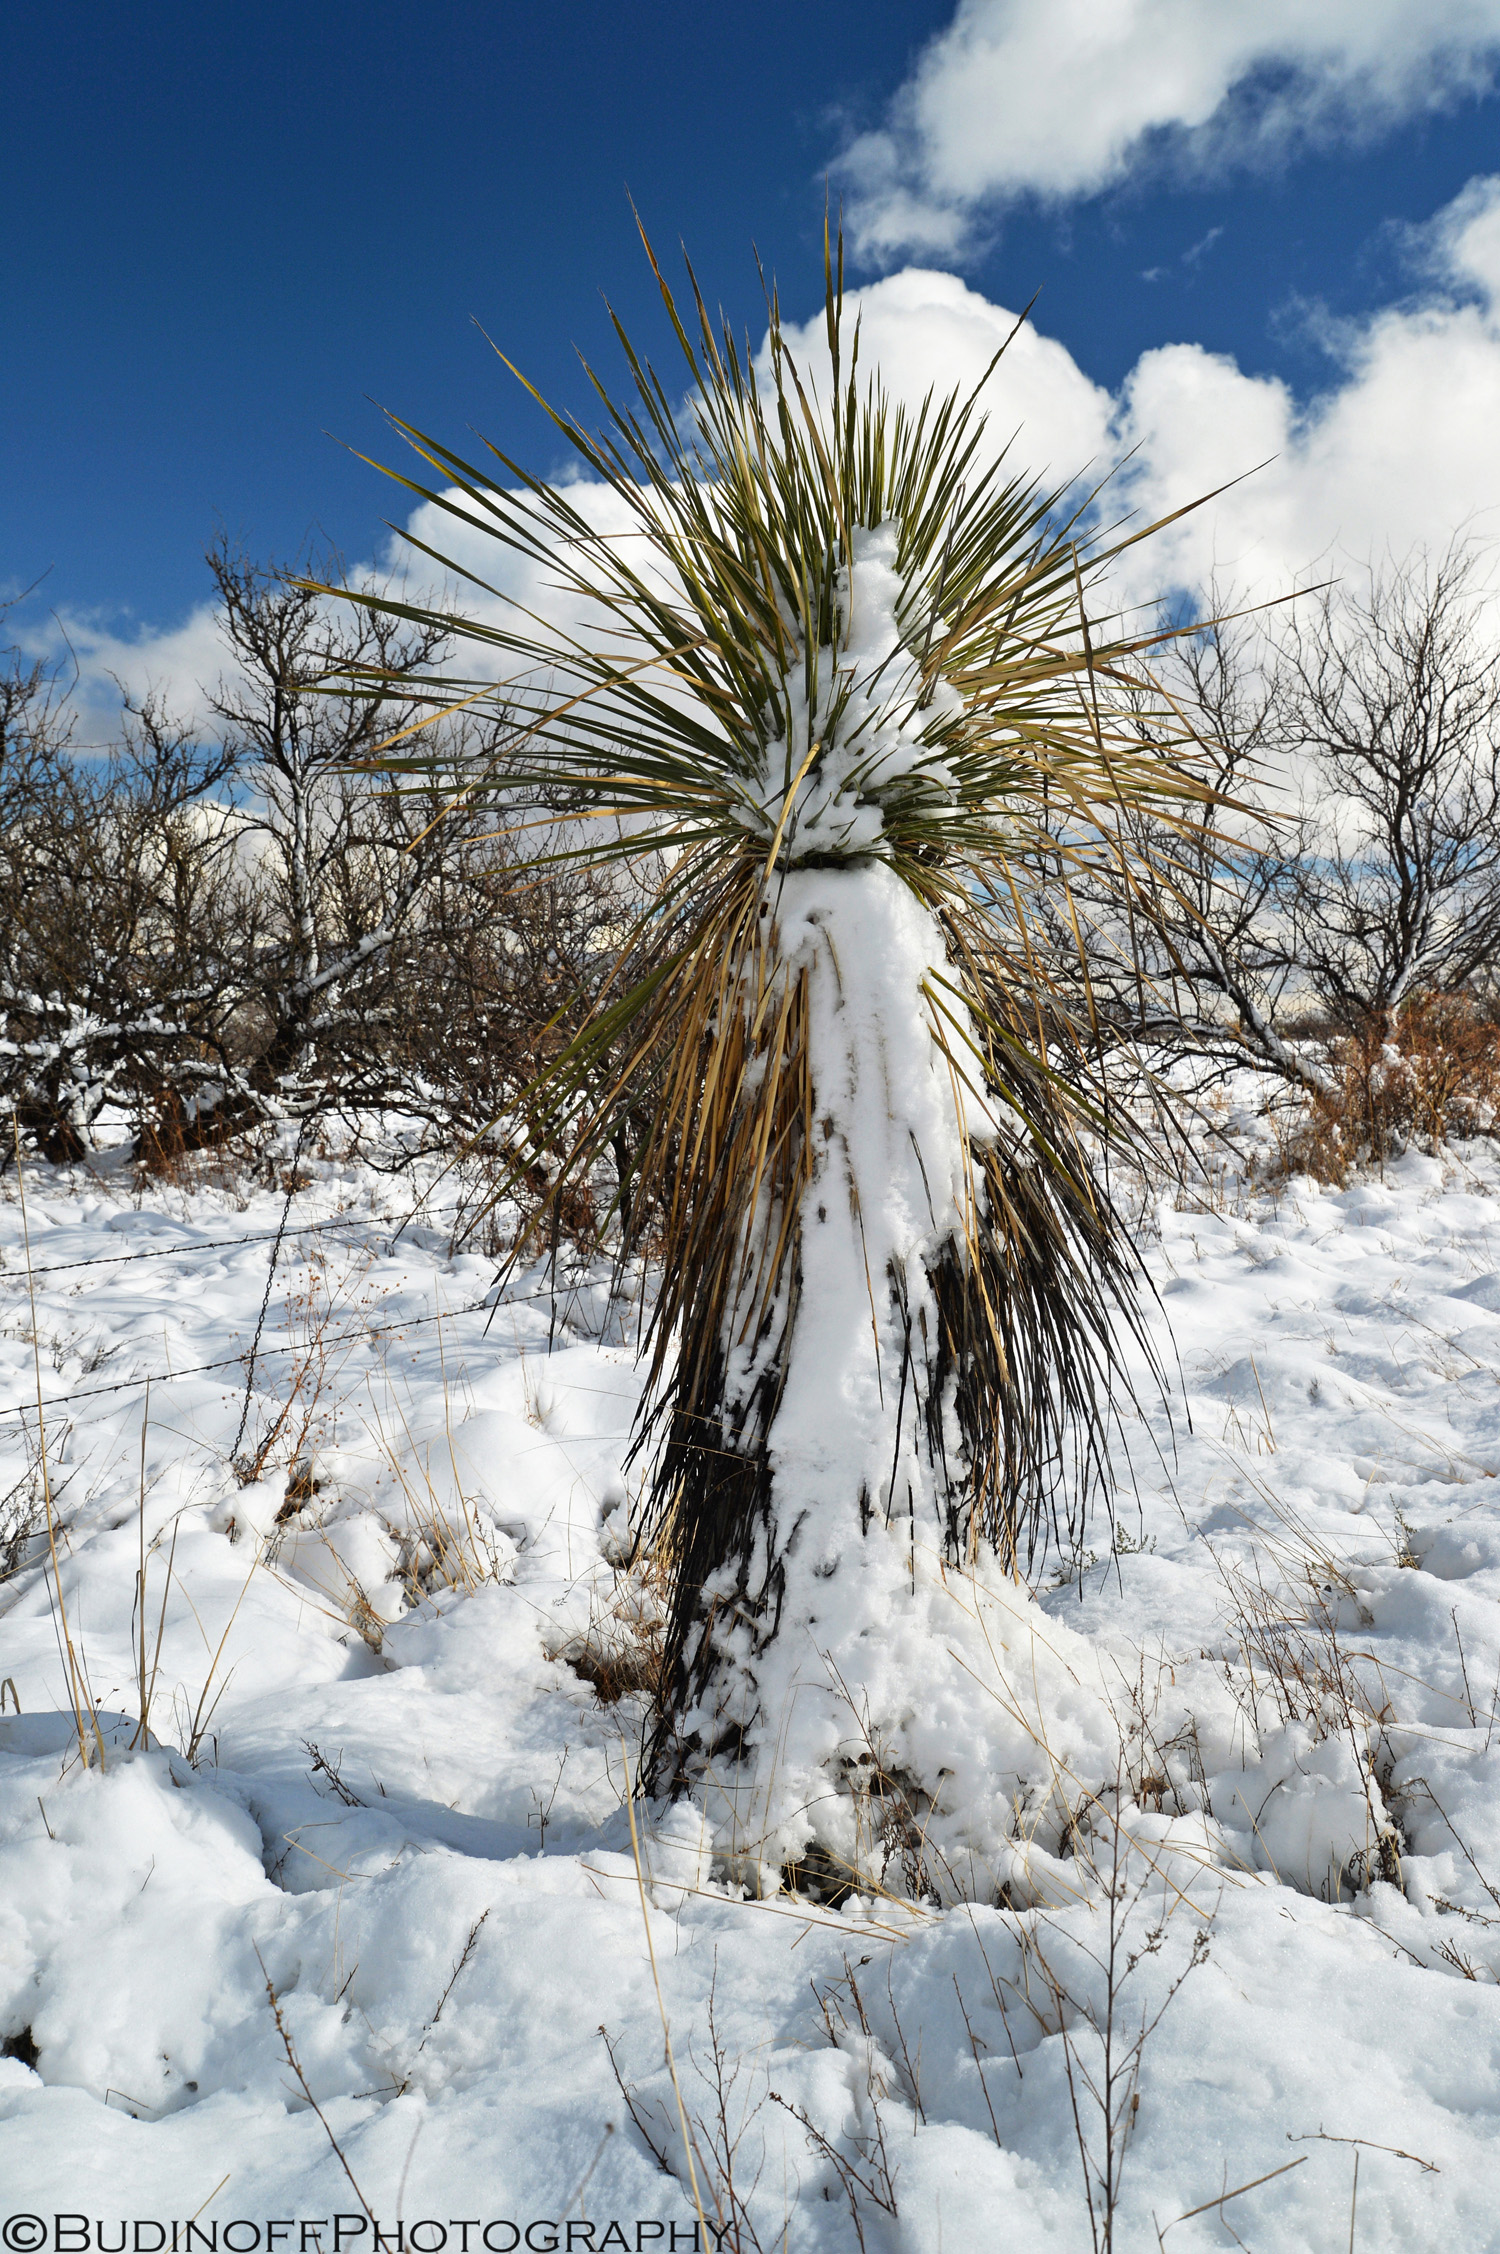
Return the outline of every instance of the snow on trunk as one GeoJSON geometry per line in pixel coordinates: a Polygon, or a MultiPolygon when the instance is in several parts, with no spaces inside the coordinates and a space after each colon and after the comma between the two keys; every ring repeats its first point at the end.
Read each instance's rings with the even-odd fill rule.
{"type": "MultiPolygon", "coordinates": [[[[995,1130],[936,1036],[928,990],[933,976],[953,980],[940,920],[872,850],[879,846],[881,788],[921,772],[939,792],[947,780],[925,747],[898,629],[893,527],[858,535],[844,645],[841,724],[787,801],[767,791],[793,864],[770,881],[772,983],[803,981],[810,1113],[802,1123],[811,1164],[774,1319],[746,1337],[745,1303],[726,1322],[725,1433],[754,1426],[744,1409],[771,1376],[775,1407],[763,1439],[770,1484],[753,1561],[738,1560],[704,1584],[700,1630],[713,1647],[696,1710],[683,1718],[688,1775],[711,1820],[718,1850],[759,1891],[775,1891],[785,1867],[813,1859],[823,1874],[879,1879],[901,1857],[908,1888],[917,1876],[923,1817],[940,1803],[971,1685],[948,1651],[958,1618],[944,1570],[966,1562],[965,1452],[953,1401],[954,1373],[940,1380],[940,1313],[931,1278],[941,1262],[964,1264],[971,1146],[995,1130]]],[[[822,716],[804,709],[790,742],[774,746],[767,769],[796,777],[822,716]]],[[[748,1229],[746,1277],[779,1219],[764,1199],[748,1229]]]]}

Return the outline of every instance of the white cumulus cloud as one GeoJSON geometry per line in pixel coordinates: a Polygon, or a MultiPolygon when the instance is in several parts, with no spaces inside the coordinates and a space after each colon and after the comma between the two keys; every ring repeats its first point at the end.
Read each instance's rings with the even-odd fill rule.
{"type": "Polygon", "coordinates": [[[69,673],[76,663],[76,694],[83,742],[109,742],[117,731],[121,688],[136,700],[159,693],[176,722],[210,736],[216,724],[208,698],[230,666],[215,607],[204,601],[176,626],[128,635],[88,614],[62,614],[52,631],[37,627],[19,637],[27,653],[62,662],[69,673]]]}
{"type": "MultiPolygon", "coordinates": [[[[1234,479],[1243,481],[1142,548],[1126,568],[1122,586],[1135,599],[1164,588],[1198,590],[1213,576],[1259,598],[1282,593],[1313,570],[1421,544],[1440,545],[1458,528],[1500,538],[1500,177],[1475,180],[1413,242],[1425,275],[1417,297],[1329,331],[1330,381],[1318,395],[1301,404],[1283,381],[1245,374],[1233,359],[1185,342],[1144,352],[1116,394],[1093,382],[1061,344],[1025,327],[1008,350],[986,393],[994,442],[1011,442],[1014,463],[1056,480],[1121,465],[1105,504],[1145,524],[1234,479]]],[[[1014,323],[1015,311],[993,304],[950,274],[908,268],[849,296],[862,322],[861,357],[878,362],[892,394],[916,406],[926,391],[976,381],[1014,323]]],[[[827,366],[821,315],[788,336],[814,372],[827,366]]]]}
{"type": "Polygon", "coordinates": [[[1093,194],[1118,180],[1151,149],[1206,171],[1287,153],[1314,139],[1361,136],[1489,87],[1500,55],[1500,0],[961,0],[953,20],[923,51],[881,129],[855,139],[841,161],[852,190],[849,223],[857,251],[883,264],[907,254],[955,258],[979,214],[1023,196],[1057,200],[1093,194]]]}
{"type": "MultiPolygon", "coordinates": [[[[891,395],[916,407],[930,389],[940,398],[955,387],[976,385],[1015,327],[1017,313],[992,303],[951,273],[911,267],[846,296],[847,319],[860,321],[860,365],[876,364],[891,395]]],[[[1029,322],[1014,336],[984,394],[994,437],[1002,444],[1013,439],[1016,464],[1064,483],[1113,456],[1111,425],[1115,404],[1108,389],[1091,381],[1063,344],[1045,336],[1029,322]]],[[[788,324],[785,334],[799,365],[810,369],[826,395],[828,358],[822,311],[803,325],[788,324]]]]}
{"type": "Polygon", "coordinates": [[[1455,530],[1500,538],[1500,176],[1473,182],[1424,232],[1430,282],[1418,299],[1339,326],[1328,339],[1339,360],[1334,382],[1301,406],[1282,382],[1245,375],[1232,360],[1187,343],[1162,346],[1142,355],[1120,391],[1112,431],[1121,450],[1136,449],[1126,480],[1137,506],[1155,516],[1262,462],[1235,490],[1163,535],[1152,564],[1184,586],[1201,585],[1213,571],[1262,596],[1278,592],[1313,565],[1443,544],[1455,530]]]}

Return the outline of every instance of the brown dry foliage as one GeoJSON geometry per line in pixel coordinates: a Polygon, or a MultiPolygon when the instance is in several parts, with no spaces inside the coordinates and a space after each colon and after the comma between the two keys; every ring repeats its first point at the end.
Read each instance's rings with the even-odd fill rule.
{"type": "Polygon", "coordinates": [[[1333,1043],[1330,1058],[1335,1085],[1332,1094],[1310,1093],[1304,1121],[1285,1141],[1277,1170],[1341,1186],[1360,1164],[1381,1164],[1410,1148],[1433,1151],[1452,1138],[1488,1133],[1500,1112],[1500,1026],[1492,1007],[1468,994],[1426,993],[1333,1043]]]}
{"type": "Polygon", "coordinates": [[[659,1712],[664,1686],[665,1619],[670,1596],[669,1564],[659,1545],[631,1549],[620,1566],[612,1598],[595,1608],[587,1631],[560,1644],[553,1654],[593,1689],[601,1705],[615,1705],[625,1698],[644,1697],[654,1718],[659,1712]]]}

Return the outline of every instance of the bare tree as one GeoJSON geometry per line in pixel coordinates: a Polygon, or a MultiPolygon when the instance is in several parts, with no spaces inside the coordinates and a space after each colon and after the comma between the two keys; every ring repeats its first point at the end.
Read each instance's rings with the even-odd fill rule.
{"type": "Polygon", "coordinates": [[[93,1142],[100,1115],[112,1104],[130,1115],[192,1100],[217,1070],[210,1060],[233,1016],[233,925],[213,876],[215,822],[203,803],[231,764],[222,750],[202,748],[170,723],[155,697],[125,701],[123,739],[103,756],[77,752],[72,710],[59,673],[12,655],[0,685],[0,1084],[23,1131],[53,1160],[77,1158],[93,1142]]]}
{"type": "MultiPolygon", "coordinates": [[[[1163,1048],[1224,1070],[1249,1063],[1314,1092],[1327,1092],[1328,1080],[1320,1060],[1284,1031],[1289,1006],[1295,1006],[1299,970],[1286,948],[1282,895],[1286,830],[1275,785],[1281,750],[1277,690],[1264,639],[1251,620],[1232,617],[1233,599],[1217,588],[1209,596],[1214,623],[1174,644],[1159,663],[1162,683],[1193,743],[1186,770],[1211,788],[1212,798],[1183,800],[1169,822],[1125,808],[1115,835],[1095,841],[1092,859],[1127,864],[1130,882],[1122,888],[1115,869],[1095,883],[1075,843],[1070,871],[1073,907],[1090,919],[1083,958],[1089,1014],[1103,1046],[1163,1048]]],[[[1078,988],[1080,958],[1076,938],[1053,910],[1052,975],[1066,987],[1078,988]]],[[[1156,718],[1142,711],[1136,722],[1148,743],[1157,735],[1156,718]]]]}
{"type": "MultiPolygon", "coordinates": [[[[410,747],[419,762],[410,772],[370,771],[371,756],[429,709],[403,688],[442,656],[438,629],[351,604],[331,609],[311,586],[251,563],[219,542],[208,552],[234,671],[212,700],[245,799],[237,817],[247,925],[261,935],[244,979],[259,1028],[253,1058],[222,1099],[236,1120],[263,1109],[401,1110],[449,1145],[503,1122],[515,1094],[579,1027],[586,999],[612,971],[628,915],[620,881],[603,872],[570,869],[519,882],[513,851],[492,811],[475,812],[470,787],[509,730],[504,716],[443,715],[410,747]]],[[[623,1146],[615,1153],[621,1193],[628,1204],[629,1157],[623,1146]]]]}
{"type": "MultiPolygon", "coordinates": [[[[210,699],[217,741],[173,721],[156,695],[125,700],[119,741],[101,753],[80,745],[63,672],[12,653],[0,670],[0,1090],[40,1153],[63,1162],[130,1131],[137,1156],[153,1161],[224,1140],[266,1120],[399,1113],[448,1150],[497,1126],[506,1148],[515,1094],[568,1039],[599,982],[630,970],[620,958],[632,918],[622,883],[608,871],[572,870],[518,881],[513,850],[493,818],[470,811],[465,784],[487,762],[502,723],[443,717],[432,763],[404,776],[369,770],[369,757],[419,711],[403,685],[439,651],[436,633],[319,600],[317,593],[218,544],[209,552],[229,666],[210,699]],[[333,672],[359,685],[352,696],[328,692],[333,672]]],[[[622,1113],[612,1194],[629,1203],[630,1134],[622,1113]]],[[[590,1193],[573,1200],[569,1224],[589,1225],[595,1208],[590,1193]]]]}
{"type": "Polygon", "coordinates": [[[219,539],[208,552],[231,669],[210,700],[244,797],[235,820],[246,917],[257,941],[243,968],[246,999],[258,1022],[253,1055],[229,1073],[223,1101],[236,1121],[287,1107],[292,1082],[306,1082],[302,1104],[336,1099],[353,1108],[387,1099],[396,981],[442,856],[433,826],[444,802],[441,777],[419,790],[361,770],[378,748],[418,716],[418,707],[401,693],[401,678],[430,663],[443,646],[441,634],[348,605],[333,614],[320,596],[270,567],[257,565],[219,539]],[[326,684],[334,674],[369,684],[361,695],[331,694],[326,684]]]}
{"type": "Polygon", "coordinates": [[[1340,1030],[1354,1032],[1393,1013],[1419,990],[1455,992],[1488,978],[1500,956],[1500,642],[1487,619],[1483,553],[1460,538],[1435,558],[1424,550],[1295,608],[1275,635],[1273,683],[1280,748],[1300,781],[1299,806],[1275,891],[1282,922],[1274,943],[1340,1030]]]}
{"type": "MultiPolygon", "coordinates": [[[[1422,552],[1349,583],[1325,587],[1259,621],[1231,620],[1184,639],[1166,671],[1221,803],[1184,811],[1170,832],[1129,817],[1124,836],[1140,870],[1126,913],[1100,916],[1089,947],[1090,1002],[1105,1043],[1154,1043],[1225,1068],[1248,1061],[1322,1100],[1338,1100],[1341,1080],[1308,1023],[1375,1045],[1415,998],[1485,988],[1500,958],[1500,642],[1488,621],[1482,552],[1460,539],[1435,558],[1422,552]]],[[[1222,617],[1234,604],[1215,589],[1210,607],[1222,617]]]]}

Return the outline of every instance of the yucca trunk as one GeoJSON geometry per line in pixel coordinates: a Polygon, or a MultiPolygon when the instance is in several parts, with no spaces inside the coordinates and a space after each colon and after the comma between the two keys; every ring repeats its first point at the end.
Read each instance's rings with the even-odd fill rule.
{"type": "Polygon", "coordinates": [[[739,1003],[760,1038],[747,1059],[747,1077],[778,1069],[786,1085],[773,1127],[785,1160],[766,1169],[741,1229],[733,1297],[699,1318],[717,1325],[716,1351],[704,1357],[705,1399],[675,1405],[657,1489],[672,1488],[672,1524],[681,1531],[669,1709],[677,1719],[657,1743],[656,1783],[702,1798],[728,1860],[763,1887],[821,1847],[825,1872],[868,1875],[858,1802],[936,1782],[911,1777],[900,1744],[921,1680],[889,1681],[892,1633],[943,1563],[959,1564],[971,1542],[973,1466],[959,1411],[959,1357],[945,1327],[940,1278],[964,1277],[971,1145],[994,1140],[984,1108],[966,1104],[930,1024],[926,990],[933,976],[952,977],[940,922],[889,869],[876,861],[791,870],[769,887],[760,978],[739,1003]]]}

